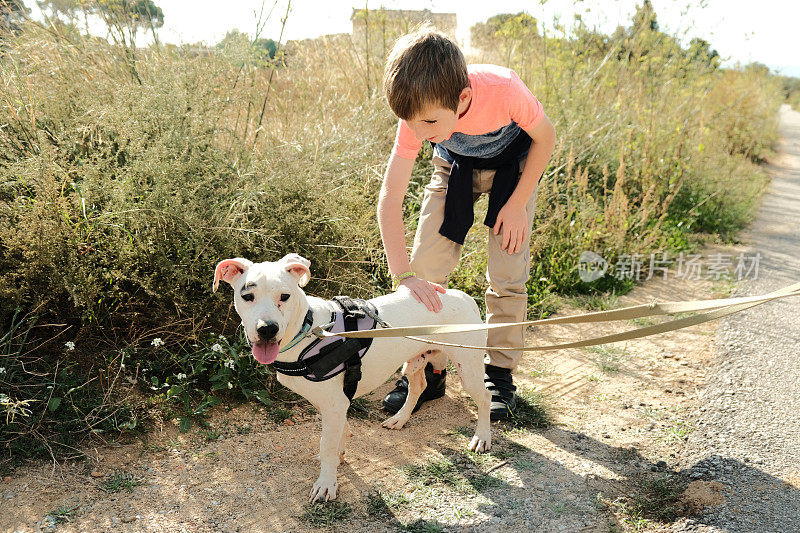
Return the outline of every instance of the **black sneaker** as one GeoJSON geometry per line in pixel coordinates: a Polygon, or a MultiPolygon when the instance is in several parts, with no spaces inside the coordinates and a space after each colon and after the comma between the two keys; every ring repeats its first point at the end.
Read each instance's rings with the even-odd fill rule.
{"type": "Polygon", "coordinates": [[[492,421],[509,419],[515,416],[516,404],[514,394],[516,387],[513,383],[511,371],[512,370],[487,364],[485,367],[485,387],[492,394],[490,410],[490,418],[492,421]]]}
{"type": "MultiPolygon", "coordinates": [[[[445,387],[446,369],[441,370],[439,373],[434,372],[432,364],[428,363],[425,368],[426,387],[421,395],[413,411],[416,412],[424,402],[445,396],[445,387]]],[[[396,387],[383,399],[383,406],[385,410],[392,414],[400,410],[406,400],[408,393],[408,378],[404,375],[396,383],[396,387]]]]}

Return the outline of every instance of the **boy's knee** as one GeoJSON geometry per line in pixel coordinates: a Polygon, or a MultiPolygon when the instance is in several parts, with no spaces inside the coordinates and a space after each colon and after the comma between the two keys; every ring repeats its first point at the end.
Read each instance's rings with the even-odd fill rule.
{"type": "Polygon", "coordinates": [[[526,284],[529,278],[529,269],[525,264],[519,269],[511,269],[499,270],[488,269],[486,279],[489,285],[496,293],[505,295],[522,294],[527,294],[527,289],[526,284]]]}
{"type": "Polygon", "coordinates": [[[527,301],[527,289],[524,283],[523,284],[509,285],[494,285],[490,283],[490,284],[486,291],[486,298],[501,298],[509,300],[514,300],[527,301]]]}

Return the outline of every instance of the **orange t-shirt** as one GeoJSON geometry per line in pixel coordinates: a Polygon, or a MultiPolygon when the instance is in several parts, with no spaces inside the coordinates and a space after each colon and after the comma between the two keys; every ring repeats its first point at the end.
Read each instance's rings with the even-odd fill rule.
{"type": "MultiPolygon", "coordinates": [[[[464,116],[458,119],[455,129],[451,137],[437,145],[461,155],[474,157],[489,158],[499,154],[520,133],[520,128],[529,131],[537,126],[544,116],[542,105],[513,70],[495,65],[480,64],[468,66],[468,75],[472,92],[472,100],[469,108],[464,116]]],[[[407,159],[416,159],[423,142],[417,139],[406,122],[400,119],[392,154],[407,159]]]]}

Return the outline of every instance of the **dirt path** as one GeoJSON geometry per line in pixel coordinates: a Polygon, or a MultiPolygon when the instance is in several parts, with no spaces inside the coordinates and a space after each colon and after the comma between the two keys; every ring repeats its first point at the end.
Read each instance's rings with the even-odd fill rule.
{"type": "MultiPolygon", "coordinates": [[[[617,506],[618,498],[636,490],[639,479],[676,468],[676,456],[685,436],[688,410],[696,403],[697,387],[702,385],[706,366],[713,357],[713,324],[597,350],[571,350],[527,356],[518,371],[516,382],[541,394],[556,423],[546,430],[522,430],[496,425],[493,454],[478,456],[464,451],[474,423],[474,407],[460,388],[451,382],[446,398],[425,405],[401,432],[381,429],[376,408],[370,418],[351,421],[355,433],[347,452],[347,463],[340,468],[340,509],[347,517],[332,522],[337,530],[376,531],[515,531],[606,531],[627,517],[617,506]],[[412,476],[405,469],[416,464],[429,474],[412,476]]],[[[49,512],[74,508],[70,521],[57,525],[57,531],[314,531],[309,519],[326,519],[309,512],[305,505],[308,491],[319,470],[316,458],[320,427],[315,415],[297,407],[292,425],[272,423],[260,408],[244,407],[231,412],[217,412],[211,424],[222,436],[209,442],[193,431],[182,436],[172,425],[151,435],[148,443],[88,450],[89,459],[80,463],[24,468],[2,487],[0,531],[52,530],[49,512]],[[105,493],[101,487],[120,469],[145,482],[128,492],[105,493]]],[[[620,299],[619,306],[661,299],[701,298],[712,294],[712,281],[652,281],[620,299]]],[[[529,334],[529,341],[549,343],[576,336],[576,330],[556,327],[529,334]]],[[[633,324],[620,324],[590,331],[600,333],[629,329],[633,324]]],[[[373,407],[393,385],[388,383],[370,397],[373,407]]]]}
{"type": "MultiPolygon", "coordinates": [[[[354,431],[340,474],[339,503],[310,509],[305,500],[318,471],[317,450],[321,423],[303,404],[295,408],[290,423],[273,423],[262,409],[249,406],[215,413],[211,422],[217,435],[180,434],[173,425],[159,429],[143,443],[86,450],[88,459],[76,463],[30,466],[0,484],[0,531],[314,531],[326,526],[342,531],[570,531],[686,530],[715,527],[715,508],[727,515],[747,512],[733,478],[716,476],[717,470],[695,468],[710,453],[718,453],[723,475],[731,459],[737,468],[767,479],[775,487],[751,488],[770,498],[797,499],[797,490],[778,478],[797,483],[795,447],[785,440],[798,413],[796,391],[784,415],[769,420],[775,426],[749,460],[714,440],[714,450],[702,447],[709,425],[700,413],[726,405],[713,400],[720,386],[736,387],[734,396],[745,401],[737,422],[715,429],[728,443],[747,439],[747,429],[762,418],[743,408],[756,402],[770,412],[776,405],[746,399],[762,387],[751,372],[738,383],[726,384],[715,363],[729,358],[716,347],[739,341],[725,330],[717,341],[717,323],[596,349],[527,354],[515,375],[517,384],[538,394],[554,422],[548,429],[521,429],[495,425],[492,454],[478,455],[464,451],[474,423],[474,406],[452,379],[445,398],[425,405],[401,432],[381,429],[378,401],[393,385],[388,383],[371,395],[367,418],[350,420],[354,431]],[[667,511],[675,504],[696,514],[664,527],[658,520],[675,518],[667,511]],[[112,493],[115,472],[123,471],[138,484],[112,493]],[[680,499],[687,476],[698,479],[680,499]]],[[[724,296],[732,286],[724,281],[681,279],[672,271],[667,280],[651,279],[614,303],[620,306],[659,300],[695,299],[724,296]]],[[[787,335],[798,302],[777,303],[764,319],[779,330],[759,329],[751,344],[765,353],[767,341],[796,351],[797,332],[787,335]]],[[[529,331],[528,343],[555,343],[581,335],[611,334],[649,321],[579,328],[557,327],[529,331]]],[[[781,259],[800,234],[795,226],[791,237],[777,242],[769,252],[772,267],[793,258],[781,259]]],[[[781,189],[779,193],[794,200],[775,211],[776,220],[785,225],[788,209],[794,209],[793,224],[800,224],[796,204],[800,191],[781,189]]],[[[719,251],[736,254],[748,248],[703,250],[704,257],[719,251]]],[[[583,307],[566,305],[562,314],[584,312],[583,307]]],[[[758,375],[770,372],[769,367],[755,367],[758,375]]],[[[771,373],[785,376],[789,367],[771,373]]],[[[767,290],[753,283],[752,292],[767,290]]],[[[769,278],[777,287],[784,280],[769,278]]]]}
{"type": "MultiPolygon", "coordinates": [[[[721,323],[716,367],[702,396],[702,407],[696,416],[698,429],[689,438],[682,460],[695,478],[722,482],[727,495],[725,503],[696,518],[697,531],[760,532],[800,531],[800,321],[800,300],[793,298],[771,305],[761,306],[726,319],[721,323]]],[[[782,138],[777,154],[768,167],[772,175],[771,189],[764,199],[757,219],[743,236],[750,256],[760,253],[762,257],[758,278],[744,285],[738,292],[742,295],[762,294],[800,280],[800,114],[785,106],[781,110],[780,134],[782,138]]]]}

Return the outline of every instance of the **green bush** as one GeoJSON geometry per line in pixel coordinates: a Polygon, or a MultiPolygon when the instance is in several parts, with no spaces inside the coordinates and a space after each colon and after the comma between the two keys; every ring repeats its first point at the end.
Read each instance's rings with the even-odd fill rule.
{"type": "MultiPolygon", "coordinates": [[[[388,290],[389,282],[375,218],[375,203],[397,123],[378,90],[383,57],[397,28],[387,28],[385,17],[365,18],[365,32],[384,32],[368,47],[343,36],[289,43],[278,62],[259,56],[239,37],[210,54],[172,46],[132,51],[59,24],[47,26],[27,22],[6,39],[0,62],[4,106],[0,109],[0,326],[6,352],[0,383],[11,391],[0,404],[15,420],[0,427],[6,459],[24,457],[26,433],[48,455],[54,442],[70,447],[81,434],[141,429],[154,405],[185,421],[200,419],[220,396],[274,402],[274,376],[261,367],[212,350],[211,332],[226,335],[230,354],[243,352],[229,291],[210,292],[214,266],[222,258],[241,256],[260,262],[296,252],[313,261],[308,293],[325,297],[340,293],[367,298],[388,290]]],[[[515,69],[541,100],[558,133],[558,145],[538,192],[537,219],[531,240],[532,272],[528,286],[531,315],[544,316],[554,311],[556,294],[622,292],[633,284],[608,276],[588,285],[576,277],[577,256],[593,249],[611,262],[622,254],[691,249],[705,233],[731,239],[751,217],[768,177],[754,164],[767,155],[775,134],[775,112],[783,97],[780,83],[762,68],[720,69],[714,51],[698,41],[684,50],[675,38],[660,32],[653,13],[639,13],[632,24],[610,36],[597,33],[580,23],[545,34],[530,16],[499,16],[479,31],[484,49],[471,62],[498,62],[515,69]]],[[[481,300],[485,286],[485,232],[472,231],[450,283],[481,300]]],[[[424,187],[432,170],[428,158],[417,161],[404,207],[409,245],[415,230],[424,187]]]]}

